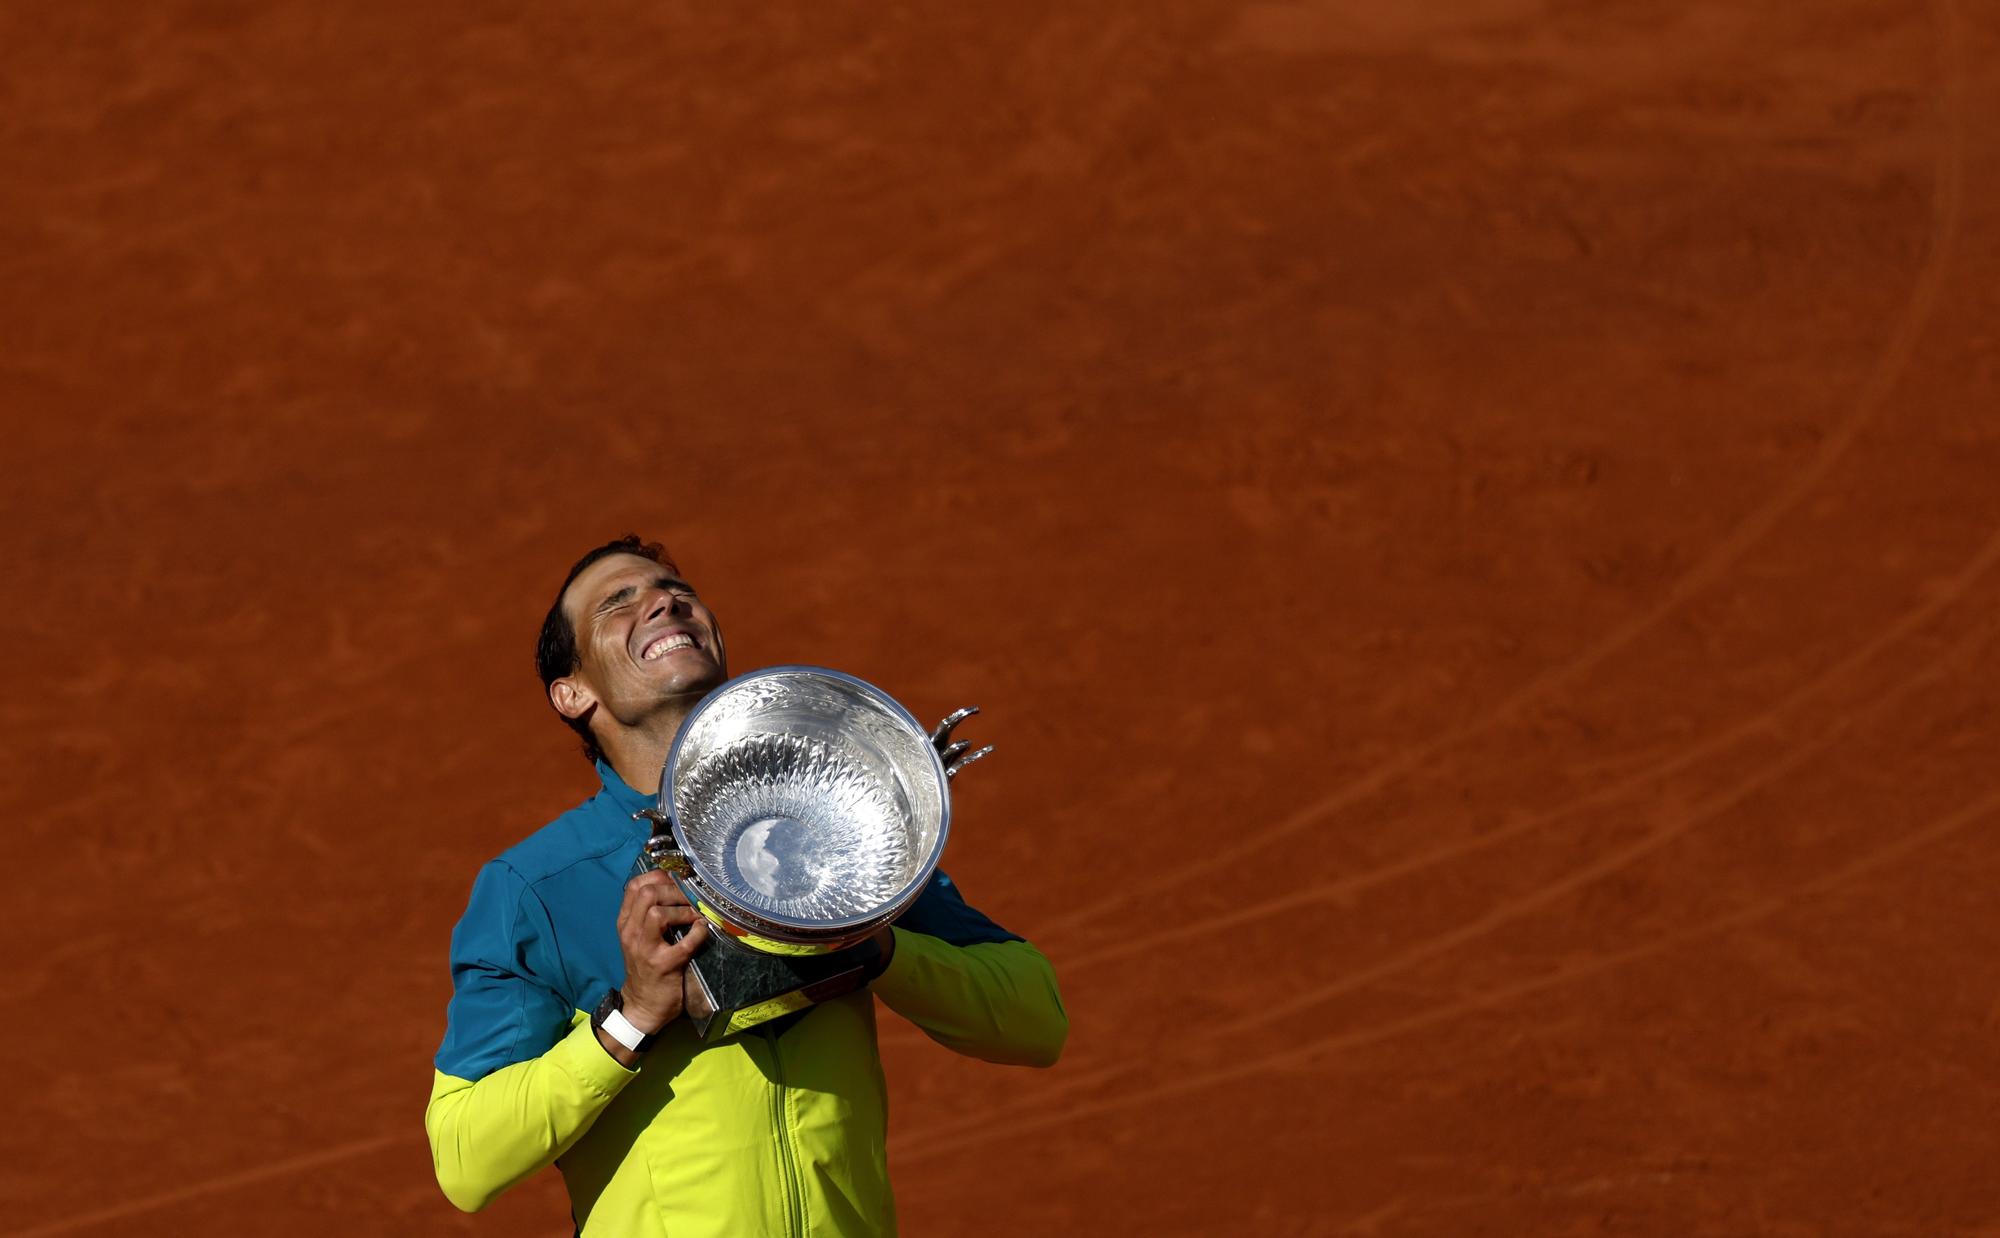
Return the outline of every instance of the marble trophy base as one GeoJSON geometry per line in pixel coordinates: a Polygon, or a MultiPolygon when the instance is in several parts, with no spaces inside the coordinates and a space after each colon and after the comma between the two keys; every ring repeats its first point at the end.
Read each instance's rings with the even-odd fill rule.
{"type": "MultiPolygon", "coordinates": [[[[684,1012],[701,1041],[711,1042],[858,989],[874,977],[881,952],[873,941],[831,953],[803,955],[774,955],[741,944],[710,925],[709,941],[691,960],[684,974],[684,1012]]],[[[676,940],[688,930],[679,926],[671,934],[676,940]]]]}

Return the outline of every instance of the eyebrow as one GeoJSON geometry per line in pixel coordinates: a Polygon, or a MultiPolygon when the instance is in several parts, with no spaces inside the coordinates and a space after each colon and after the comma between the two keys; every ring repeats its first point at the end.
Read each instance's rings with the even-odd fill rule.
{"type": "Polygon", "coordinates": [[[614,592],[603,599],[597,609],[597,613],[601,613],[615,606],[630,600],[636,593],[636,586],[628,585],[614,592]]]}
{"type": "MultiPolygon", "coordinates": [[[[627,585],[606,596],[600,603],[595,612],[600,614],[607,610],[630,600],[636,595],[639,588],[635,585],[627,585]]],[[[689,592],[693,592],[693,587],[684,580],[672,575],[661,575],[652,582],[653,586],[677,586],[689,592]]]]}

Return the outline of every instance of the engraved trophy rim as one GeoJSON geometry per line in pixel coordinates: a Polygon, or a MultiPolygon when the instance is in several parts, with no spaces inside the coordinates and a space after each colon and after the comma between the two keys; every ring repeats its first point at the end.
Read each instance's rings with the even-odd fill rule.
{"type": "Polygon", "coordinates": [[[926,731],[911,712],[883,689],[852,674],[817,665],[785,664],[760,669],[732,679],[707,695],[685,718],[671,746],[655,798],[657,812],[667,820],[675,845],[688,862],[692,883],[708,899],[718,915],[744,931],[805,944],[834,943],[854,940],[889,922],[904,911],[935,873],[948,837],[951,820],[949,781],[941,758],[926,731]],[[831,681],[876,704],[907,729],[927,758],[925,766],[938,791],[939,819],[936,838],[914,876],[894,894],[867,913],[838,919],[818,919],[790,916],[772,909],[745,907],[729,895],[727,886],[710,873],[689,837],[674,804],[674,787],[684,749],[703,715],[726,702],[736,692],[760,680],[805,677],[831,681]]]}

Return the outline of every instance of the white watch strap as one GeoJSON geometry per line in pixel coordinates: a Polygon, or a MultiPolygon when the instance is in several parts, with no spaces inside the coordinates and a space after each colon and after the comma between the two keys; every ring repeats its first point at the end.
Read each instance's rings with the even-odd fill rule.
{"type": "Polygon", "coordinates": [[[602,1028],[615,1040],[630,1051],[638,1051],[647,1034],[641,1031],[619,1010],[614,1009],[608,1013],[601,1023],[602,1028]]]}

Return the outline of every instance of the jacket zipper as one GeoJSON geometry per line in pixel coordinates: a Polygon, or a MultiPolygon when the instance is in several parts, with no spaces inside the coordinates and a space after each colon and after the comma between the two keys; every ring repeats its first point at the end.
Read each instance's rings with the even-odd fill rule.
{"type": "Polygon", "coordinates": [[[766,1031],[765,1035],[771,1050],[775,1079],[772,1107],[780,1159],[785,1180],[788,1230],[799,1238],[806,1238],[806,1221],[803,1192],[787,1111],[789,1091],[785,1076],[782,1052],[777,1036],[766,1031]]]}

